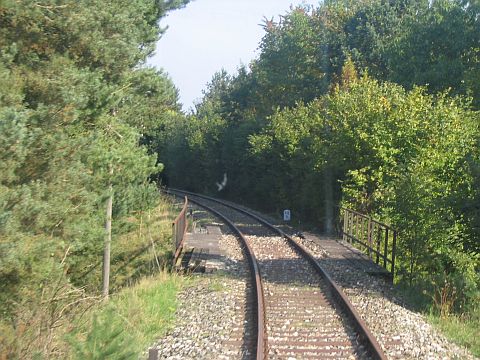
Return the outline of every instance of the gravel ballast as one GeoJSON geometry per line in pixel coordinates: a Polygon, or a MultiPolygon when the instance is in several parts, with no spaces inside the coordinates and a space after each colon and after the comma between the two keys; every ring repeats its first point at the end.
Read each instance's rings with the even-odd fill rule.
{"type": "Polygon", "coordinates": [[[178,309],[176,315],[177,322],[173,330],[154,345],[159,351],[159,359],[245,359],[252,358],[248,347],[250,343],[248,337],[252,332],[252,323],[245,301],[250,291],[247,285],[247,270],[243,263],[243,256],[237,240],[233,235],[223,235],[219,243],[228,256],[224,260],[224,270],[212,274],[194,275],[193,284],[178,295],[178,309]]]}
{"type": "MultiPolygon", "coordinates": [[[[223,270],[210,275],[196,275],[192,286],[180,293],[178,299],[177,322],[174,329],[154,345],[159,349],[159,359],[248,359],[256,357],[251,352],[252,334],[256,325],[247,299],[250,299],[249,272],[245,265],[241,248],[236,237],[227,234],[221,237],[220,246],[225,253],[223,270]]],[[[369,275],[356,265],[347,261],[343,258],[332,256],[321,246],[322,241],[320,237],[307,236],[307,239],[295,238],[314,255],[321,265],[346,294],[379,342],[389,359],[476,359],[468,351],[450,342],[428,323],[422,315],[410,310],[395,292],[391,284],[382,278],[369,275]]],[[[248,234],[251,230],[245,215],[241,215],[242,230],[248,234]]],[[[248,236],[256,241],[268,241],[269,234],[264,234],[256,240],[253,231],[248,236]]],[[[296,354],[288,359],[301,359],[303,354],[296,354]]],[[[232,210],[228,217],[233,217],[232,210]]]]}
{"type": "MultiPolygon", "coordinates": [[[[331,258],[321,246],[321,240],[317,238],[313,241],[309,241],[307,236],[306,240],[298,239],[317,259],[334,280],[341,287],[384,349],[389,359],[477,359],[465,349],[450,342],[431,325],[427,321],[423,316],[408,309],[404,302],[394,292],[393,286],[385,279],[369,275],[343,259],[331,258]]],[[[348,248],[350,244],[343,244],[348,248]]]]}

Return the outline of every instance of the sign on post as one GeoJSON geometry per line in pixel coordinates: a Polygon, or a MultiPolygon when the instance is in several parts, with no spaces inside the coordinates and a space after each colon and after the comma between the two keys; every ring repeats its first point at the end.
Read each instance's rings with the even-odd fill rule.
{"type": "Polygon", "coordinates": [[[283,216],[283,220],[286,221],[290,221],[291,219],[291,211],[287,209],[285,211],[284,209],[283,216]]]}

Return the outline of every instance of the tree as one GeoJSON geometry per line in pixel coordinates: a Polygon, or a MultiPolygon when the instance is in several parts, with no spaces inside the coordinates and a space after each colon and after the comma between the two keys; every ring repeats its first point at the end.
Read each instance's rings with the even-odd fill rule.
{"type": "Polygon", "coordinates": [[[386,51],[390,68],[388,78],[410,89],[414,85],[426,85],[430,91],[435,92],[450,89],[455,93],[464,94],[470,92],[477,100],[479,95],[475,85],[470,80],[478,71],[478,44],[480,40],[477,15],[465,9],[460,3],[455,1],[442,0],[432,2],[431,6],[422,8],[415,16],[408,16],[402,25],[398,35],[391,42],[386,51]]]}
{"type": "MultiPolygon", "coordinates": [[[[41,333],[38,338],[29,333],[17,334],[16,330],[35,320],[35,311],[47,317],[55,315],[41,296],[54,294],[61,288],[68,294],[81,294],[72,286],[79,286],[92,294],[100,291],[100,272],[84,273],[101,259],[105,220],[105,201],[109,196],[110,183],[115,194],[115,201],[112,205],[113,234],[123,232],[122,220],[137,210],[153,206],[156,200],[156,187],[148,181],[161,170],[149,138],[162,128],[157,124],[178,110],[176,91],[164,73],[141,67],[164,30],[158,28],[158,21],[168,11],[185,5],[188,0],[146,0],[124,1],[97,0],[24,2],[6,0],[0,3],[0,73],[4,81],[0,85],[1,171],[0,182],[0,281],[2,288],[2,332],[11,340],[3,345],[12,357],[23,357],[37,349],[47,358],[56,344],[45,344],[41,333]]],[[[46,318],[40,317],[47,324],[54,324],[45,334],[66,328],[46,318]]],[[[62,301],[73,301],[68,295],[62,301]]]]}

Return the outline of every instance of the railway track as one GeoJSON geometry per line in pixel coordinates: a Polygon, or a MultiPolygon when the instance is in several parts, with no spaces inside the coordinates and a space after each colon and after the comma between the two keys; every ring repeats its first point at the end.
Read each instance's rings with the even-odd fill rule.
{"type": "Polygon", "coordinates": [[[255,331],[251,335],[252,339],[242,339],[255,346],[252,353],[256,354],[257,359],[319,358],[328,359],[387,359],[380,346],[347,298],[331,278],[305,248],[288,235],[262,218],[242,208],[213,198],[178,190],[170,190],[171,195],[188,195],[190,201],[208,210],[224,221],[241,240],[245,255],[250,267],[253,298],[246,302],[255,308],[249,313],[254,314],[255,331]]]}

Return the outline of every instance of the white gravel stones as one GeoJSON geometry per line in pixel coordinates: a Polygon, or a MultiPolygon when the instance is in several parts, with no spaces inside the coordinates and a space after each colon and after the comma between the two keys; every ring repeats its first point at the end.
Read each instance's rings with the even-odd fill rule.
{"type": "Polygon", "coordinates": [[[178,295],[178,309],[176,314],[177,322],[174,329],[156,343],[155,347],[159,349],[159,359],[244,359],[252,357],[249,351],[250,345],[248,337],[252,332],[253,323],[250,319],[248,307],[244,303],[249,294],[246,279],[247,273],[242,261],[243,257],[236,238],[230,235],[225,235],[220,242],[220,247],[230,256],[224,259],[226,270],[210,275],[195,276],[194,283],[178,295]]]}

